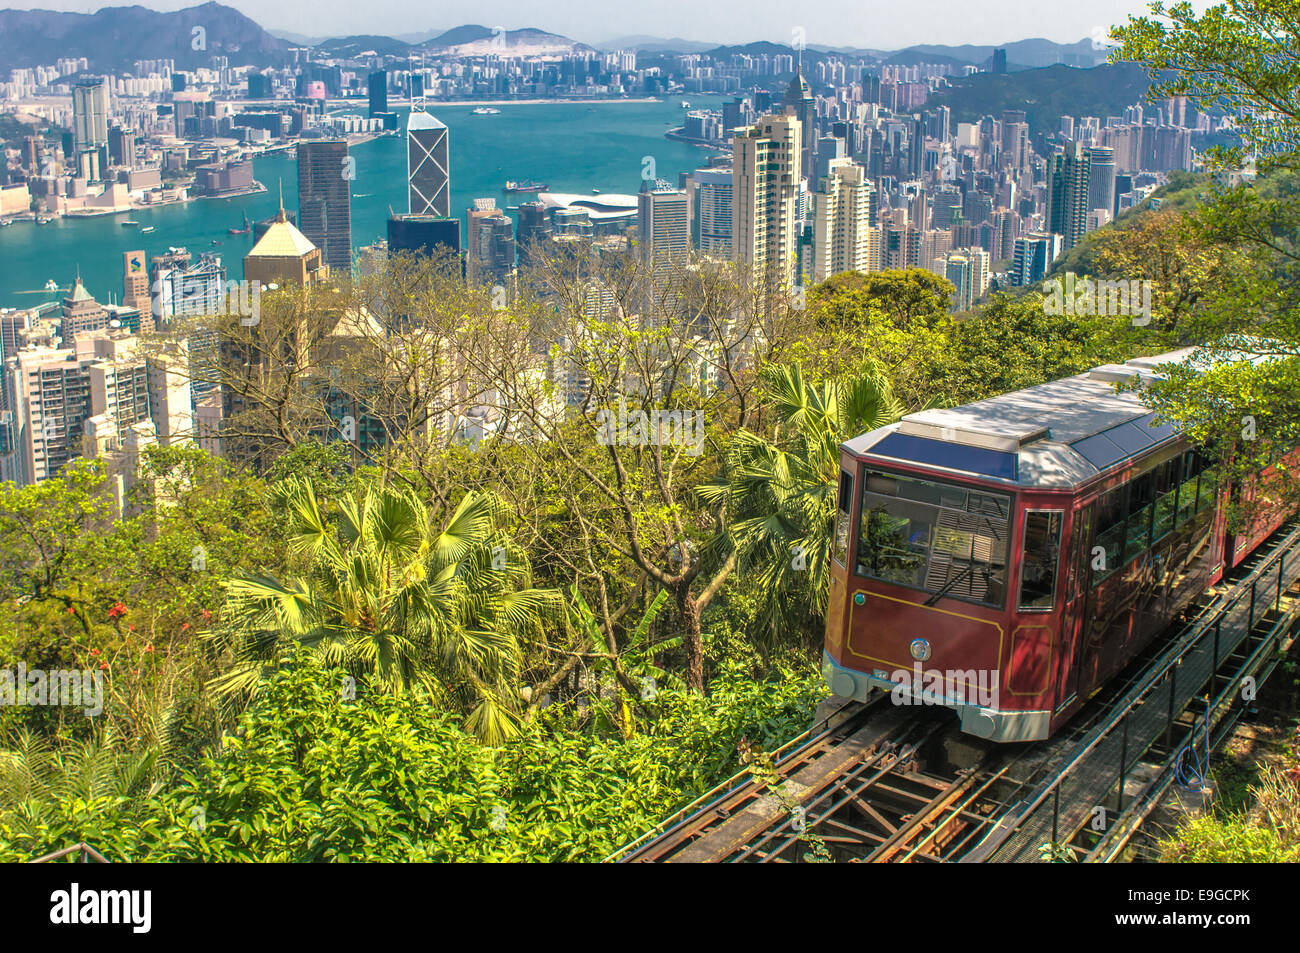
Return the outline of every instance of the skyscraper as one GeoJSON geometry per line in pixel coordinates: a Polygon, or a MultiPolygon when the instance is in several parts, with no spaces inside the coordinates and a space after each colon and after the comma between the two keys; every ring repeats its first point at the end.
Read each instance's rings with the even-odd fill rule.
{"type": "Polygon", "coordinates": [[[123,287],[123,302],[126,306],[138,309],[142,315],[150,311],[151,301],[148,271],[146,265],[146,257],[144,251],[126,251],[123,256],[124,262],[123,287]]]}
{"type": "Polygon", "coordinates": [[[408,214],[390,216],[387,226],[388,251],[390,255],[400,252],[421,253],[432,257],[443,250],[459,254],[460,248],[460,222],[456,219],[441,216],[408,214]]]}
{"type": "Polygon", "coordinates": [[[346,274],[350,273],[352,254],[350,194],[351,170],[346,139],[330,140],[304,140],[297,143],[300,229],[311,243],[321,250],[323,263],[346,274]]]}
{"type": "Polygon", "coordinates": [[[1116,203],[1116,180],[1117,170],[1113,148],[1093,147],[1090,151],[1090,162],[1087,211],[1103,209],[1114,215],[1116,203]]]}
{"type": "Polygon", "coordinates": [[[516,257],[512,222],[496,205],[493,198],[476,198],[467,213],[466,252],[466,276],[470,284],[498,284],[509,287],[515,271],[516,257]]]}
{"type": "Polygon", "coordinates": [[[1064,250],[1072,249],[1085,233],[1088,207],[1090,170],[1090,155],[1079,142],[1067,141],[1063,151],[1050,156],[1047,177],[1047,211],[1046,226],[1048,231],[1062,236],[1064,250]]]}
{"type": "Polygon", "coordinates": [[[800,164],[802,153],[801,123],[792,115],[763,116],[755,125],[738,130],[733,143],[733,191],[732,260],[750,266],[770,287],[791,282],[795,271],[798,230],[798,203],[802,178],[800,164]]]}
{"type": "Polygon", "coordinates": [[[688,177],[688,195],[691,201],[692,234],[701,252],[725,259],[732,258],[733,196],[733,174],[731,169],[698,169],[688,177]]]}
{"type": "Polygon", "coordinates": [[[1016,238],[1014,242],[1013,261],[1009,276],[1010,284],[1014,286],[1024,286],[1033,284],[1041,280],[1050,268],[1053,261],[1060,255],[1062,248],[1061,235],[1039,232],[1016,238]]]}
{"type": "Polygon", "coordinates": [[[835,274],[848,271],[866,272],[872,269],[872,254],[875,233],[870,224],[871,195],[872,187],[866,180],[863,167],[846,158],[830,159],[828,173],[819,183],[819,191],[813,194],[814,224],[813,281],[820,282],[835,274]]]}
{"type": "Polygon", "coordinates": [[[687,192],[672,189],[663,180],[644,180],[638,195],[637,241],[641,259],[646,262],[683,264],[688,259],[690,248],[690,231],[687,192]]]}
{"type": "Polygon", "coordinates": [[[783,102],[783,112],[799,121],[801,128],[799,172],[804,181],[810,180],[813,174],[814,150],[816,135],[815,116],[815,101],[809,85],[802,75],[802,55],[801,53],[798,69],[787,90],[783,102]]]}
{"type": "Polygon", "coordinates": [[[546,206],[541,201],[521,202],[518,211],[517,246],[520,265],[528,264],[534,254],[539,254],[539,245],[544,249],[544,244],[550,240],[552,233],[552,226],[549,220],[546,206]]]}
{"type": "Polygon", "coordinates": [[[79,81],[73,88],[73,127],[75,146],[77,153],[108,146],[109,89],[107,79],[101,78],[79,81]]]}
{"type": "Polygon", "coordinates": [[[446,126],[422,109],[413,109],[408,118],[407,176],[408,180],[408,211],[412,214],[450,217],[450,182],[448,130],[446,126]]]}
{"type": "Polygon", "coordinates": [[[381,69],[371,72],[368,77],[369,113],[370,117],[387,112],[387,72],[381,69]]]}

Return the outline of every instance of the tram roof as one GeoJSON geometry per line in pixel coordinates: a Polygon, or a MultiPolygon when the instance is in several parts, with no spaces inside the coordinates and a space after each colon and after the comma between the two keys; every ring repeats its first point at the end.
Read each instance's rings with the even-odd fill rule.
{"type": "Polygon", "coordinates": [[[1185,363],[1201,366],[1226,360],[1266,361],[1257,351],[1186,349],[1094,368],[1081,374],[957,407],[925,410],[904,416],[900,421],[851,439],[843,445],[851,454],[878,456],[885,465],[890,460],[1033,488],[1072,488],[1148,450],[1177,438],[1176,426],[1155,422],[1156,415],[1133,391],[1117,392],[1115,384],[1160,380],[1159,365],[1185,363]]]}

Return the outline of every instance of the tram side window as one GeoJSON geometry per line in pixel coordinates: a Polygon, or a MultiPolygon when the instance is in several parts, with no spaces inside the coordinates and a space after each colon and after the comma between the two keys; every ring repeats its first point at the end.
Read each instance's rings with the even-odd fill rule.
{"type": "Polygon", "coordinates": [[[1152,541],[1157,542],[1174,529],[1179,480],[1183,464],[1182,457],[1162,463],[1154,472],[1155,488],[1155,512],[1153,520],[1152,541]]]}
{"type": "Polygon", "coordinates": [[[1021,573],[1021,586],[1018,606],[1020,610],[1050,610],[1054,607],[1063,515],[1062,511],[1028,511],[1026,515],[1021,573]]]}
{"type": "Polygon", "coordinates": [[[1197,493],[1197,481],[1196,456],[1194,451],[1187,451],[1180,460],[1181,466],[1180,482],[1177,500],[1177,514],[1176,525],[1181,526],[1189,520],[1196,512],[1197,493]]]}
{"type": "Polygon", "coordinates": [[[1213,467],[1213,460],[1207,455],[1197,450],[1196,455],[1196,467],[1200,475],[1197,502],[1197,514],[1215,508],[1218,488],[1218,476],[1216,471],[1213,467]]]}
{"type": "Polygon", "coordinates": [[[850,522],[853,497],[853,476],[849,473],[842,470],[840,479],[839,496],[836,518],[834,557],[837,563],[842,566],[847,565],[847,555],[851,524],[850,522]]]}
{"type": "Polygon", "coordinates": [[[1149,548],[1155,489],[1155,475],[1153,471],[1148,471],[1133,481],[1130,496],[1129,517],[1127,521],[1126,541],[1123,558],[1123,562],[1149,548]]]}
{"type": "Polygon", "coordinates": [[[1128,510],[1129,483],[1112,490],[1101,497],[1098,504],[1096,541],[1095,546],[1104,549],[1103,568],[1094,571],[1093,584],[1098,583],[1121,565],[1125,536],[1125,526],[1128,510]]]}

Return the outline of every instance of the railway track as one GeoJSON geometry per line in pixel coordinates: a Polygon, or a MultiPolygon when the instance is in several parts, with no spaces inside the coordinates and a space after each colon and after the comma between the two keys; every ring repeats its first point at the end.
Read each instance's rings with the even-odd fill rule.
{"type": "Polygon", "coordinates": [[[1168,788],[1179,750],[1206,726],[1193,709],[1207,692],[1216,745],[1243,710],[1236,687],[1243,678],[1267,677],[1300,618],[1300,530],[1293,525],[1279,532],[1230,582],[1210,592],[1190,621],[1172,640],[1159,640],[1062,732],[1048,741],[1022,745],[992,745],[960,735],[948,710],[891,705],[886,698],[843,706],[769,756],[760,753],[735,777],[679,811],[607,860],[622,862],[986,862],[1061,859],[1116,860],[1168,788]]]}

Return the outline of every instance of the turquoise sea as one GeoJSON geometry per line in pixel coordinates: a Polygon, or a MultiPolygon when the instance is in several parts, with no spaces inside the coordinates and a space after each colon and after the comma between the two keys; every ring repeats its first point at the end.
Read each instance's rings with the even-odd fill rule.
{"type": "MultiPolygon", "coordinates": [[[[502,104],[498,115],[474,115],[469,106],[434,105],[430,111],[450,128],[451,143],[452,211],[462,218],[473,197],[494,197],[501,208],[529,197],[502,195],[504,181],[530,178],[548,183],[552,191],[590,194],[592,189],[632,194],[640,187],[644,156],[654,157],[656,175],[675,184],[678,174],[704,165],[710,151],[663,137],[668,128],[681,124],[683,112],[679,98],[649,103],[626,102],[502,104]]],[[[150,210],[78,220],[63,219],[41,227],[27,221],[0,229],[0,307],[30,307],[58,296],[41,290],[49,278],[66,288],[79,270],[88,291],[102,302],[122,299],[122,252],[143,248],[150,257],[172,246],[186,246],[191,253],[210,251],[220,254],[230,279],[242,278],[242,258],[252,247],[252,235],[227,235],[227,228],[241,227],[244,213],[252,220],[269,218],[278,208],[278,188],[283,184],[285,208],[297,209],[296,162],[278,153],[255,159],[254,176],[266,186],[267,192],[229,199],[202,200],[150,210]],[[128,218],[156,228],[149,234],[119,224],[128,218]]],[[[389,209],[405,213],[405,139],[401,136],[376,139],[353,148],[357,173],[352,185],[352,239],[357,249],[385,236],[389,209]]],[[[720,108],[721,98],[691,96],[693,108],[720,108]]]]}

